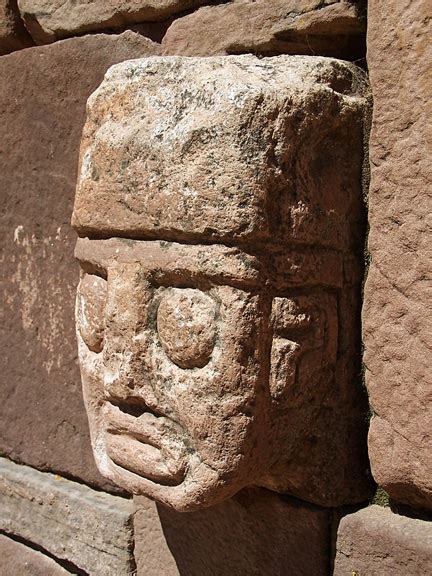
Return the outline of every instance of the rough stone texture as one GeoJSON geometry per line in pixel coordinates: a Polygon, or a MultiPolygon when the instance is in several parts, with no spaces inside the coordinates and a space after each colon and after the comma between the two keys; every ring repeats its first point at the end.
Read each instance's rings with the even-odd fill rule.
{"type": "Polygon", "coordinates": [[[387,574],[394,576],[423,576],[432,572],[432,523],[416,519],[405,517],[392,513],[390,509],[374,505],[342,518],[338,528],[334,572],[334,576],[381,576],[387,574]]]}
{"type": "Polygon", "coordinates": [[[135,566],[132,553],[133,543],[133,529],[132,525],[133,501],[93,490],[85,486],[48,473],[39,472],[29,467],[16,464],[8,460],[0,458],[0,530],[20,537],[39,546],[57,558],[71,562],[79,568],[93,575],[120,576],[132,574],[135,566]]]}
{"type": "Polygon", "coordinates": [[[10,538],[0,534],[0,568],[2,576],[63,576],[70,575],[70,572],[66,570],[46,555],[10,538]]]}
{"type": "Polygon", "coordinates": [[[238,0],[217,6],[204,7],[189,15],[178,19],[173,22],[163,40],[163,53],[168,55],[205,56],[220,54],[237,54],[250,52],[265,55],[290,54],[301,54],[331,56],[351,60],[362,58],[365,54],[366,19],[362,8],[355,2],[332,0],[259,0],[252,2],[248,0],[238,0]]]}
{"type": "Polygon", "coordinates": [[[0,56],[33,45],[33,42],[26,29],[22,21],[16,4],[16,0],[0,0],[0,56]]]}
{"type": "Polygon", "coordinates": [[[105,487],[109,485],[97,472],[91,452],[86,418],[80,386],[73,312],[78,273],[73,257],[75,233],[69,228],[76,178],[79,143],[85,116],[85,101],[100,82],[109,64],[152,53],[156,46],[130,31],[121,36],[97,36],[68,40],[46,47],[37,47],[0,58],[0,185],[2,196],[0,223],[0,242],[2,253],[0,292],[2,329],[0,334],[2,389],[0,412],[0,452],[37,468],[53,470],[105,487]]]}
{"type": "Polygon", "coordinates": [[[288,248],[279,244],[284,241],[297,246],[331,248],[337,252],[357,248],[362,238],[361,179],[363,152],[363,120],[367,106],[365,75],[357,67],[337,60],[299,56],[259,59],[252,56],[203,58],[174,57],[150,58],[126,62],[110,68],[101,86],[89,97],[87,120],[82,139],[80,172],[72,222],[80,235],[127,236],[131,238],[218,242],[230,244],[271,243],[282,256],[288,248]]]}
{"type": "Polygon", "coordinates": [[[226,499],[245,486],[255,484],[327,506],[362,500],[368,496],[364,404],[358,380],[358,310],[363,231],[362,193],[363,121],[369,105],[363,73],[351,64],[323,58],[285,56],[264,60],[249,56],[200,59],[171,57],[131,61],[111,68],[100,88],[89,98],[87,123],[83,135],[80,170],[73,220],[81,237],[75,250],[83,271],[78,293],[77,322],[82,377],[96,461],[104,475],[137,494],[148,495],[180,510],[207,506],[226,499]],[[93,317],[98,306],[103,317],[93,317]]]}
{"type": "Polygon", "coordinates": [[[74,0],[18,0],[19,7],[27,28],[37,44],[49,43],[70,36],[112,28],[123,28],[128,25],[143,22],[165,19],[174,14],[205,4],[208,0],[135,0],[131,1],[119,0],[107,0],[95,2],[94,0],[82,0],[78,2],[74,0]]]}
{"type": "Polygon", "coordinates": [[[235,576],[281,576],[289,574],[297,576],[324,576],[328,574],[329,511],[313,507],[301,502],[285,498],[263,489],[246,489],[228,501],[205,510],[183,514],[179,514],[142,497],[136,497],[137,510],[134,523],[135,535],[135,556],[138,576],[182,576],[222,576],[228,574],[235,576]]]}
{"type": "Polygon", "coordinates": [[[432,80],[432,57],[431,6],[429,0],[391,1],[372,0],[369,4],[368,59],[374,97],[374,112],[371,142],[370,234],[369,241],[371,264],[365,288],[365,302],[363,316],[367,386],[375,415],[371,422],[369,445],[372,470],[376,480],[394,500],[416,507],[432,508],[432,385],[430,365],[430,350],[432,346],[431,220],[432,142],[430,129],[432,80]]]}

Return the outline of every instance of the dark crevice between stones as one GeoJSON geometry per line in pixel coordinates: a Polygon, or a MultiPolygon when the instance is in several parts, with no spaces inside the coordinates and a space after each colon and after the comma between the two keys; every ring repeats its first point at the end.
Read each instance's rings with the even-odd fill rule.
{"type": "Polygon", "coordinates": [[[390,497],[389,497],[388,501],[388,505],[393,513],[402,516],[412,519],[427,521],[432,521],[432,511],[422,508],[415,508],[406,504],[401,503],[397,502],[390,497]]]}
{"type": "Polygon", "coordinates": [[[127,25],[125,28],[114,30],[113,29],[103,31],[106,33],[114,33],[118,34],[128,30],[135,32],[161,45],[163,39],[173,22],[179,19],[189,15],[206,6],[213,6],[232,3],[232,0],[209,0],[207,3],[199,7],[194,8],[175,13],[175,14],[164,20],[151,22],[147,21],[127,25]]]}
{"type": "Polygon", "coordinates": [[[14,541],[24,545],[28,548],[40,553],[54,561],[61,567],[67,571],[71,574],[77,576],[89,576],[88,572],[83,570],[68,560],[61,559],[55,556],[51,553],[42,547],[35,543],[30,541],[23,537],[18,535],[9,533],[4,530],[0,530],[0,534],[4,535],[14,541]]]}
{"type": "MultiPolygon", "coordinates": [[[[60,37],[50,40],[35,45],[37,46],[48,45],[59,41],[91,35],[105,34],[110,35],[119,35],[127,31],[132,31],[160,45],[168,29],[174,21],[195,12],[201,7],[212,6],[231,3],[233,0],[209,0],[203,5],[178,12],[161,20],[146,20],[134,22],[129,22],[119,26],[103,26],[69,34],[67,30],[61,31],[60,37]]],[[[44,34],[43,30],[37,20],[30,15],[27,15],[27,21],[33,27],[44,34]]],[[[25,27],[27,33],[27,29],[23,21],[23,28],[25,27]]],[[[11,0],[16,3],[18,0],[11,0]]]]}

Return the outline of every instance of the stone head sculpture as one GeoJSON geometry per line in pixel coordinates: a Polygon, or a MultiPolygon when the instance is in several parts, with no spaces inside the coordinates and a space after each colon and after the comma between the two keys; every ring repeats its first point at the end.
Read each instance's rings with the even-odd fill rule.
{"type": "Polygon", "coordinates": [[[361,500],[368,491],[360,434],[363,427],[357,356],[357,318],[362,246],[362,198],[363,126],[368,97],[362,73],[352,65],[325,58],[285,57],[262,59],[244,56],[200,59],[171,57],[134,60],[111,67],[99,89],[89,98],[73,224],[80,236],[75,253],[83,268],[77,296],[77,330],[83,387],[96,461],[103,475],[134,493],[147,495],[182,511],[219,502],[251,483],[327,506],[361,500]]]}

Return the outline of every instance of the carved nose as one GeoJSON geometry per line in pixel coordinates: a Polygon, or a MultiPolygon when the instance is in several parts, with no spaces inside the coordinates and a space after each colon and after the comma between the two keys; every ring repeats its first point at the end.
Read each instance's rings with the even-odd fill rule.
{"type": "Polygon", "coordinates": [[[135,386],[133,375],[133,357],[131,352],[126,350],[113,350],[107,340],[104,352],[104,370],[103,377],[105,393],[109,396],[124,398],[128,397],[135,386]]]}

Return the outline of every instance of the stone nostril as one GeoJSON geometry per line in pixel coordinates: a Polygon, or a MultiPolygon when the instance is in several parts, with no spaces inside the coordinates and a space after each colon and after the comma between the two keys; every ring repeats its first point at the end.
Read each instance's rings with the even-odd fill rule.
{"type": "Polygon", "coordinates": [[[118,408],[122,412],[131,416],[137,418],[143,415],[144,413],[149,412],[149,408],[142,399],[134,397],[130,397],[126,398],[114,398],[110,398],[109,402],[118,408]]]}

